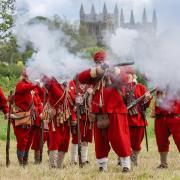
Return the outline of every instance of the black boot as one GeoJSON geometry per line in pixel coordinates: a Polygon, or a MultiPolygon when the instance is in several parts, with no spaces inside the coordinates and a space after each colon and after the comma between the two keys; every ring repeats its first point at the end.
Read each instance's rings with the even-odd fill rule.
{"type": "Polygon", "coordinates": [[[24,167],[25,166],[28,165],[28,156],[29,152],[27,150],[24,155],[23,162],[24,167]]]}
{"type": "Polygon", "coordinates": [[[18,150],[17,151],[17,155],[18,161],[20,166],[24,166],[24,160],[25,152],[18,150]]]}

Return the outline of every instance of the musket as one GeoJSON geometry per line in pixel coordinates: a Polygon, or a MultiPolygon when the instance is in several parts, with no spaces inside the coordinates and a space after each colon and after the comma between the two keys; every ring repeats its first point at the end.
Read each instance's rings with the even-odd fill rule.
{"type": "Polygon", "coordinates": [[[134,61],[129,61],[131,62],[126,62],[115,64],[114,63],[113,67],[125,66],[134,65],[135,64],[134,61]]]}
{"type": "MultiPolygon", "coordinates": [[[[80,124],[80,111],[79,104],[80,103],[76,102],[76,108],[77,122],[78,136],[78,153],[79,167],[83,167],[82,159],[81,154],[81,139],[80,124]]],[[[79,83],[78,76],[76,76],[76,97],[78,97],[79,93],[79,83]]]]}
{"type": "MultiPolygon", "coordinates": [[[[128,110],[132,108],[138,104],[139,103],[145,98],[146,94],[144,94],[144,95],[140,97],[134,101],[128,106],[127,107],[128,110]]],[[[148,92],[150,93],[151,94],[156,91],[156,88],[154,88],[148,92]]]]}
{"type": "Polygon", "coordinates": [[[111,67],[115,67],[126,66],[134,65],[135,64],[134,61],[129,61],[131,62],[124,62],[111,65],[112,64],[109,65],[105,63],[101,65],[101,66],[103,70],[107,70],[111,67]]]}
{"type": "MultiPolygon", "coordinates": [[[[146,150],[149,151],[148,138],[146,124],[146,116],[144,107],[142,107],[141,111],[142,119],[143,117],[144,127],[145,136],[146,144],[146,150]]],[[[134,107],[135,106],[144,99],[146,95],[144,93],[144,95],[132,102],[127,108],[128,110],[134,107]]],[[[154,88],[148,92],[151,94],[156,90],[156,89],[157,88],[154,88]]]]}
{"type": "MultiPolygon", "coordinates": [[[[42,163],[43,152],[44,138],[44,122],[42,118],[41,121],[41,127],[40,142],[40,163],[42,163]]],[[[43,104],[43,109],[44,109],[46,102],[46,93],[44,90],[43,104]]]]}
{"type": "MultiPolygon", "coordinates": [[[[10,163],[9,153],[10,147],[10,130],[11,120],[10,116],[12,111],[12,102],[10,99],[9,104],[9,108],[8,121],[7,128],[6,143],[6,167],[9,167],[10,163]]],[[[10,91],[10,93],[9,97],[12,97],[13,93],[13,91],[10,91]]]]}

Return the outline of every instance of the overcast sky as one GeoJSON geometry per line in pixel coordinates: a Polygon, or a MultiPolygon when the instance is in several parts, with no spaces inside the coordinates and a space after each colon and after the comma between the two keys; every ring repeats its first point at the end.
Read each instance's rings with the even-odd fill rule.
{"type": "Polygon", "coordinates": [[[123,8],[125,13],[125,18],[127,22],[129,19],[130,14],[130,10],[133,9],[135,15],[136,21],[141,21],[142,12],[144,7],[146,7],[148,14],[148,19],[151,20],[152,18],[152,13],[153,9],[156,9],[158,18],[158,22],[159,30],[160,31],[167,29],[170,27],[178,27],[179,29],[180,23],[180,0],[17,0],[18,2],[17,7],[23,7],[27,9],[29,9],[31,16],[35,16],[40,15],[47,16],[49,17],[55,15],[53,14],[57,14],[70,20],[78,20],[79,18],[79,9],[82,2],[84,6],[85,12],[89,12],[91,8],[91,5],[94,4],[96,12],[101,12],[105,1],[107,5],[108,11],[113,12],[115,4],[117,3],[119,9],[123,8]]]}

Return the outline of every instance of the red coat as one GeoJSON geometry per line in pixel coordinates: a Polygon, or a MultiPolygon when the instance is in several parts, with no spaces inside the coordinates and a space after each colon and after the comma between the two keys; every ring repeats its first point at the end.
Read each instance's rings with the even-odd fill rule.
{"type": "MultiPolygon", "coordinates": [[[[51,106],[56,109],[56,113],[55,122],[57,119],[57,113],[65,113],[66,109],[70,110],[70,114],[71,114],[72,121],[76,121],[76,117],[75,113],[73,109],[74,108],[75,96],[75,85],[73,81],[70,82],[68,86],[68,91],[69,92],[65,93],[65,88],[54,79],[53,79],[49,81],[48,87],[48,99],[51,106]],[[64,106],[64,105],[66,105],[65,109],[64,106]]],[[[66,117],[65,120],[67,120],[66,117]]]]}
{"type": "Polygon", "coordinates": [[[37,86],[34,85],[30,82],[28,82],[24,80],[23,80],[19,82],[16,87],[14,98],[15,105],[19,108],[20,111],[29,111],[33,103],[34,103],[34,105],[36,117],[35,121],[33,123],[34,125],[39,126],[40,124],[40,115],[42,112],[42,105],[41,100],[39,96],[39,92],[38,91],[37,86]],[[34,95],[31,94],[33,93],[34,95]]]}
{"type": "Polygon", "coordinates": [[[102,104],[102,113],[127,113],[127,109],[122,96],[120,92],[118,92],[116,88],[110,87],[106,87],[102,86],[102,83],[98,82],[98,80],[96,77],[95,79],[91,77],[91,73],[89,72],[92,70],[86,70],[78,75],[78,78],[81,83],[90,84],[94,85],[94,89],[96,85],[97,87],[97,83],[99,83],[99,88],[96,89],[92,98],[91,108],[91,112],[94,113],[99,113],[100,111],[100,107],[102,104]],[[100,101],[100,95],[102,99],[100,101]]]}
{"type": "Polygon", "coordinates": [[[1,88],[0,89],[0,109],[4,112],[2,113],[7,114],[9,112],[9,108],[8,107],[6,98],[1,88]]]}
{"type": "MultiPolygon", "coordinates": [[[[141,106],[143,105],[144,101],[140,102],[136,107],[137,107],[137,113],[139,114],[135,115],[130,116],[128,113],[128,118],[129,126],[142,126],[147,125],[147,121],[144,125],[144,121],[141,111],[141,106]]],[[[147,92],[147,88],[142,84],[138,83],[139,84],[132,83],[130,84],[129,85],[129,90],[132,91],[133,91],[134,88],[134,93],[135,99],[137,99],[142,96],[147,92]]],[[[148,108],[150,104],[151,101],[147,101],[149,102],[145,104],[146,108],[148,108]]],[[[126,99],[128,98],[127,96],[126,99]]]]}
{"type": "Polygon", "coordinates": [[[32,98],[31,91],[35,89],[35,85],[34,85],[30,82],[28,82],[23,80],[17,83],[15,93],[14,97],[15,105],[23,111],[28,111],[30,107],[32,104],[32,98]]]}
{"type": "Polygon", "coordinates": [[[157,98],[155,104],[155,114],[158,115],[180,115],[180,100],[170,100],[165,96],[162,98],[161,94],[163,93],[160,91],[158,91],[157,94],[157,98]]]}

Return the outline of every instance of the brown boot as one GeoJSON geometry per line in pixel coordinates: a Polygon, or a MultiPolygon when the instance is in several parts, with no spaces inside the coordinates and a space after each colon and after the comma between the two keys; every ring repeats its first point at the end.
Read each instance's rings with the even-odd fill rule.
{"type": "Polygon", "coordinates": [[[168,152],[160,152],[160,158],[161,164],[156,168],[163,169],[168,168],[167,158],[168,154],[168,152]]]}
{"type": "Polygon", "coordinates": [[[24,160],[23,162],[23,157],[19,156],[17,156],[18,160],[20,166],[24,166],[24,162],[23,164],[24,160]]]}
{"type": "Polygon", "coordinates": [[[39,151],[34,151],[34,164],[40,164],[41,163],[40,156],[40,151],[38,150],[39,151]]]}
{"type": "Polygon", "coordinates": [[[133,149],[131,157],[131,161],[135,167],[136,166],[138,165],[138,164],[137,160],[138,162],[138,157],[139,151],[134,151],[133,149]]]}

